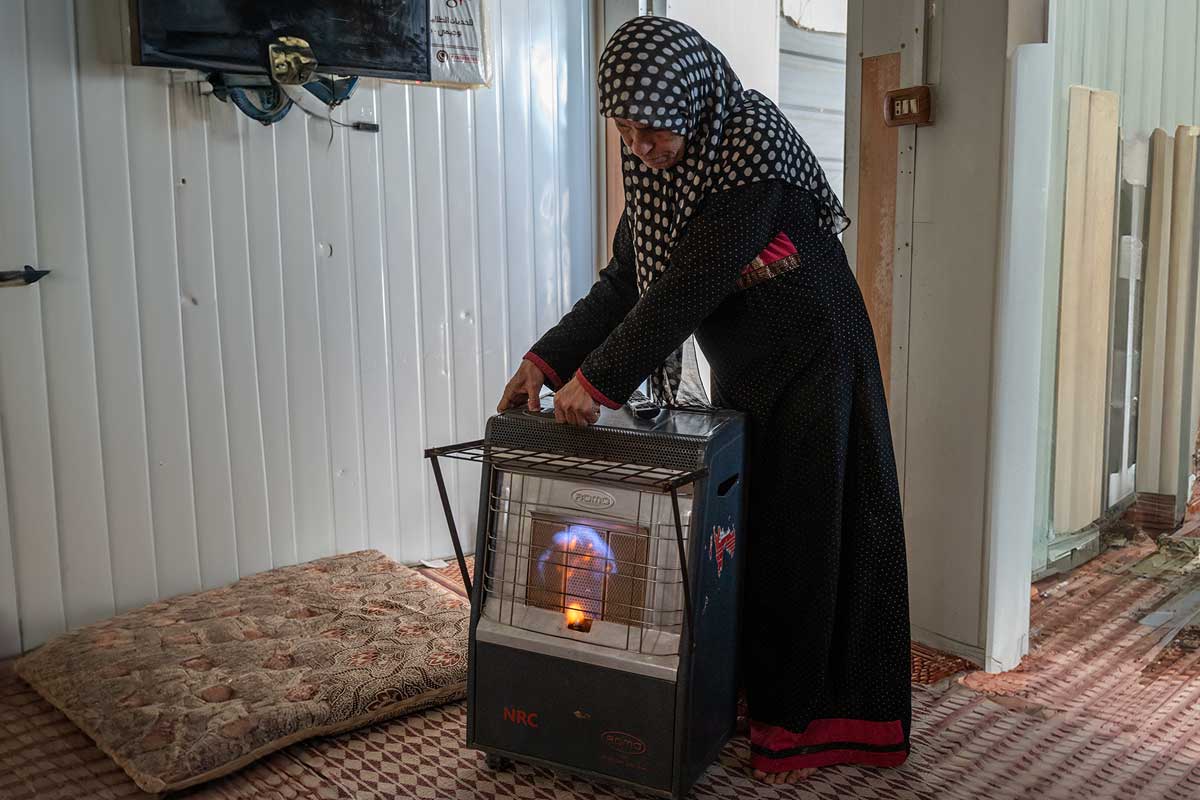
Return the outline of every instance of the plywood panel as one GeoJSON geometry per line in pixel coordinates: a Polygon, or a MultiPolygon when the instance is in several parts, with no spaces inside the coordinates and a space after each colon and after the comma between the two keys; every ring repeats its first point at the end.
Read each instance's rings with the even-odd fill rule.
{"type": "Polygon", "coordinates": [[[143,396],[142,349],[140,338],[125,113],[125,90],[118,0],[81,1],[76,4],[79,63],[79,98],[84,207],[90,230],[108,233],[87,238],[103,467],[115,607],[118,611],[138,607],[158,597],[151,505],[145,405],[129,400],[143,396]]]}
{"type": "Polygon", "coordinates": [[[1174,487],[1163,473],[1162,436],[1166,348],[1167,340],[1170,230],[1174,149],[1172,137],[1160,129],[1153,132],[1150,143],[1149,230],[1143,276],[1142,338],[1140,388],[1138,399],[1138,442],[1136,487],[1139,492],[1170,494],[1174,492],[1174,487]]]}
{"type": "Polygon", "coordinates": [[[858,161],[857,258],[856,273],[875,332],[885,389],[890,393],[890,371],[892,331],[893,273],[896,221],[897,155],[898,131],[883,124],[882,111],[886,92],[900,87],[901,53],[891,53],[862,59],[862,86],[860,103],[858,161]]]}
{"type": "Polygon", "coordinates": [[[1100,469],[1097,465],[1095,510],[1087,508],[1087,495],[1084,499],[1086,520],[1077,523],[1071,514],[1075,464],[1073,459],[1074,443],[1077,437],[1076,420],[1079,387],[1070,370],[1064,370],[1063,364],[1074,360],[1074,348],[1081,347],[1078,315],[1094,309],[1079,306],[1095,298],[1074,296],[1087,284],[1083,257],[1087,207],[1088,127],[1092,91],[1079,86],[1070,88],[1065,194],[1063,227],[1062,270],[1058,303],[1060,323],[1057,361],[1055,445],[1054,504],[1052,523],[1055,530],[1068,533],[1092,522],[1099,510],[1100,469]],[[1075,312],[1068,321],[1063,318],[1068,297],[1075,312]]]}
{"type": "Polygon", "coordinates": [[[252,283],[245,181],[244,130],[252,123],[228,104],[209,104],[207,139],[210,196],[224,199],[212,205],[212,222],[216,301],[228,440],[237,569],[240,575],[250,575],[272,568],[271,531],[268,515],[263,433],[260,412],[257,346],[254,328],[254,297],[252,283]]]}
{"type": "Polygon", "coordinates": [[[1116,94],[1072,86],[1070,111],[1059,337],[1054,512],[1055,529],[1063,533],[1082,529],[1099,517],[1101,502],[1108,338],[1109,328],[1118,125],[1118,103],[1116,94]]]}
{"type": "Polygon", "coordinates": [[[1191,443],[1187,441],[1190,423],[1192,363],[1194,343],[1196,298],[1195,225],[1195,195],[1197,187],[1197,146],[1200,128],[1182,125],[1175,132],[1168,269],[1166,340],[1164,364],[1162,437],[1160,473],[1162,485],[1170,490],[1164,493],[1176,495],[1177,508],[1181,510],[1185,501],[1191,443]]]}

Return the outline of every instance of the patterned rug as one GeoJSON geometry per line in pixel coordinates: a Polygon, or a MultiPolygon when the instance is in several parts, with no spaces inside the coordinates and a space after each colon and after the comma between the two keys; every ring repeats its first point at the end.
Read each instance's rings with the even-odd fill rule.
{"type": "MultiPolygon", "coordinates": [[[[1110,552],[1073,573],[1040,585],[1033,612],[1032,652],[1020,670],[1000,676],[969,675],[959,680],[913,688],[913,753],[906,766],[890,771],[845,767],[822,770],[803,786],[775,788],[758,784],[745,775],[746,741],[733,740],[694,790],[693,798],[785,800],[792,798],[887,800],[1013,800],[1035,798],[1050,800],[1194,800],[1200,796],[1200,655],[1187,634],[1170,639],[1140,620],[1197,589],[1200,577],[1141,545],[1110,552]]],[[[525,765],[497,774],[486,769],[479,753],[463,749],[465,708],[459,702],[336,737],[319,738],[287,748],[242,771],[186,792],[182,797],[228,800],[385,800],[393,797],[438,800],[603,800],[643,796],[525,765]]],[[[0,663],[0,799],[9,800],[147,797],[63,718],[0,663]]]]}

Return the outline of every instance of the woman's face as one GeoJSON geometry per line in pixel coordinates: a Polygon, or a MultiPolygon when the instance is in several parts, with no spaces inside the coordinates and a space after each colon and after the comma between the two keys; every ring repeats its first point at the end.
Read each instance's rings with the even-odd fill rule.
{"type": "Polygon", "coordinates": [[[682,159],[686,143],[685,137],[671,131],[654,127],[628,119],[614,118],[614,122],[626,147],[651,169],[664,169],[672,167],[682,159]]]}

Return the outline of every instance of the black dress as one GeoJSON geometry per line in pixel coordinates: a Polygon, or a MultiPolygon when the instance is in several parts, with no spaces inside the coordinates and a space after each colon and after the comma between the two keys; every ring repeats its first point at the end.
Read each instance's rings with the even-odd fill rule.
{"type": "Polygon", "coordinates": [[[765,180],[707,197],[673,248],[669,268],[638,297],[628,222],[623,216],[614,239],[614,257],[587,296],[532,348],[528,358],[541,366],[552,389],[574,376],[598,401],[616,408],[693,332],[711,364],[715,403],[747,413],[751,431],[746,582],[742,663],[749,707],[753,766],[772,772],[850,762],[888,766],[900,765],[907,755],[910,720],[910,651],[905,542],[893,448],[875,341],[863,299],[838,237],[821,231],[812,195],[779,180],[765,180]],[[738,281],[754,259],[778,260],[783,251],[793,268],[744,289],[738,281]]]}

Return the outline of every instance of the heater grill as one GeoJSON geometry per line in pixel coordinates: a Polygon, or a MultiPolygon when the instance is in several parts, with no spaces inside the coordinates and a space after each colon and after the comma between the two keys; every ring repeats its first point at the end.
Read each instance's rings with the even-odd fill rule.
{"type": "MultiPolygon", "coordinates": [[[[646,655],[675,656],[685,613],[683,582],[671,497],[654,493],[610,488],[598,496],[611,499],[613,506],[602,515],[563,504],[587,489],[587,484],[497,469],[488,505],[484,615],[487,619],[535,633],[646,655]]],[[[690,495],[676,498],[684,509],[690,508],[690,495]]]]}
{"type": "Polygon", "coordinates": [[[528,560],[526,604],[562,612],[575,611],[589,618],[635,625],[641,622],[646,591],[645,582],[648,540],[645,532],[627,533],[598,526],[593,528],[585,520],[534,513],[531,526],[531,552],[539,556],[528,560]]]}

